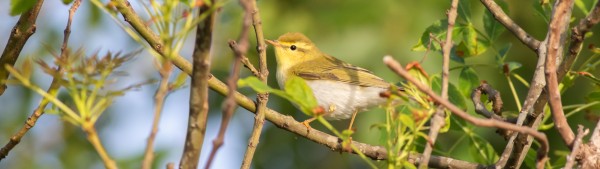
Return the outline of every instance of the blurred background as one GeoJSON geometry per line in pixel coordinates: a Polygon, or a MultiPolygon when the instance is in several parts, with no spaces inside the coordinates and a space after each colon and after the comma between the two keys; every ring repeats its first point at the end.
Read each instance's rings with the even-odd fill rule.
{"type": "MultiPolygon", "coordinates": [[[[444,18],[451,1],[433,1],[391,0],[371,1],[349,0],[300,1],[259,0],[258,4],[261,14],[265,38],[274,39],[287,32],[301,32],[308,36],[322,51],[355,65],[371,70],[388,81],[397,82],[403,81],[382,64],[383,55],[391,55],[403,64],[422,60],[425,53],[411,51],[427,27],[436,21],[444,18]]],[[[61,120],[59,116],[47,114],[41,117],[36,125],[0,164],[0,168],[20,169],[85,168],[103,168],[102,162],[79,128],[61,120]]],[[[153,118],[153,96],[159,84],[150,84],[129,92],[116,100],[100,119],[97,127],[101,138],[109,153],[122,168],[139,168],[153,118]]],[[[267,121],[253,163],[253,168],[365,168],[369,166],[353,154],[333,152],[323,146],[276,127],[267,121]]],[[[84,0],[73,21],[70,48],[84,48],[88,54],[114,52],[131,52],[140,49],[140,45],[133,40],[106,14],[84,0]]],[[[167,97],[161,119],[155,146],[157,156],[155,168],[163,168],[169,162],[178,163],[182,153],[186,131],[188,111],[189,86],[172,93],[167,97]]],[[[70,6],[58,1],[46,0],[37,21],[37,30],[22,51],[17,67],[25,57],[51,61],[49,50],[59,51],[70,6]]],[[[238,38],[243,13],[237,1],[226,1],[224,7],[218,11],[213,41],[212,73],[222,80],[227,77],[233,56],[227,45],[228,40],[238,38]]],[[[39,103],[41,97],[30,90],[18,85],[11,85],[0,99],[0,145],[7,143],[11,135],[17,131],[39,103]]],[[[227,131],[224,145],[219,151],[213,168],[238,168],[241,164],[255,115],[238,107],[227,131]]],[[[507,114],[515,114],[517,108],[506,79],[495,63],[493,51],[465,59],[465,64],[480,65],[474,67],[480,79],[486,81],[502,93],[507,114]]],[[[528,32],[538,39],[543,39],[547,33],[546,21],[530,9],[539,1],[509,1],[510,16],[528,32]]],[[[146,50],[120,68],[130,75],[107,88],[118,88],[160,77],[156,69],[152,66],[155,58],[146,50]]],[[[537,58],[535,54],[506,31],[493,45],[512,43],[512,47],[507,56],[507,60],[521,63],[522,67],[514,72],[530,81],[537,58]]],[[[370,127],[385,120],[383,109],[375,109],[358,115],[353,140],[381,146],[382,132],[370,127]]],[[[474,161],[472,154],[464,150],[471,146],[467,140],[459,139],[464,133],[458,129],[440,135],[434,154],[444,154],[460,160],[474,161]]],[[[221,107],[223,96],[211,91],[208,127],[200,164],[204,167],[221,121],[221,107]]],[[[595,88],[589,80],[580,78],[563,96],[563,105],[585,102],[584,96],[595,88]]],[[[5,46],[10,32],[19,16],[9,16],[9,1],[0,1],[0,46],[5,46]]],[[[268,106],[299,121],[309,118],[283,99],[271,94],[268,106]]],[[[507,142],[490,128],[473,128],[474,132],[490,142],[499,155],[507,142]]],[[[441,70],[441,53],[432,51],[421,64],[429,74],[439,74],[441,70]]],[[[472,1],[471,8],[475,26],[482,28],[481,18],[485,9],[478,1],[472,1]]],[[[37,66],[32,81],[46,90],[52,78],[45,74],[37,66]]],[[[276,87],[275,75],[276,67],[273,51],[270,47],[267,52],[270,72],[269,85],[276,87]]],[[[572,125],[582,124],[587,127],[594,127],[595,121],[583,119],[584,113],[579,113],[569,118],[572,125]]],[[[551,128],[548,132],[552,149],[566,150],[555,131],[551,128]]],[[[187,40],[181,55],[189,59],[192,53],[194,32],[187,40]]],[[[528,88],[514,80],[516,90],[521,100],[525,98],[528,88]]],[[[144,18],[148,18],[138,1],[131,1],[134,9],[144,18]]],[[[343,129],[348,124],[347,120],[331,122],[339,129],[343,129]]],[[[251,48],[247,56],[256,64],[257,53],[251,48]]],[[[451,82],[456,82],[459,72],[451,70],[451,82]]],[[[256,95],[249,88],[239,90],[252,97],[256,95]]],[[[581,18],[584,14],[575,8],[574,17],[581,18]]],[[[598,37],[593,35],[587,43],[598,43],[598,37]]],[[[581,57],[585,58],[591,55],[585,47],[581,57]]],[[[313,123],[314,128],[325,131],[324,127],[317,123],[313,123]]],[[[247,70],[242,69],[242,78],[251,75],[247,70]]],[[[550,154],[555,160],[560,153],[555,152],[550,154]]],[[[255,46],[254,33],[249,40],[255,46]]],[[[463,65],[452,61],[451,66],[463,65]]],[[[381,167],[385,162],[377,162],[381,167]]]]}

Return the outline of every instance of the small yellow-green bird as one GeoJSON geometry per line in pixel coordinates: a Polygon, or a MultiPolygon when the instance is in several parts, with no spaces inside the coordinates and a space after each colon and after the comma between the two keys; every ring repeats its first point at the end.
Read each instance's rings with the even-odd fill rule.
{"type": "MultiPolygon", "coordinates": [[[[267,40],[275,49],[277,64],[277,80],[280,87],[283,88],[288,78],[295,76],[302,78],[312,90],[319,106],[322,106],[325,110],[324,118],[335,120],[352,118],[348,129],[352,129],[352,124],[357,113],[385,103],[387,98],[381,98],[380,93],[389,89],[392,85],[381,78],[375,75],[369,70],[352,65],[320,51],[311,40],[301,33],[287,33],[282,35],[276,40],[267,40]]],[[[303,122],[308,128],[308,123],[315,118],[303,122]]]]}

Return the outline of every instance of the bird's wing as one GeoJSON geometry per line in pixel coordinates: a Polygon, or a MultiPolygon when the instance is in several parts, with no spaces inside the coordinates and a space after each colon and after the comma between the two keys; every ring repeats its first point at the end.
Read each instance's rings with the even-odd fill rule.
{"type": "Polygon", "coordinates": [[[306,80],[330,80],[343,82],[355,85],[376,87],[383,88],[388,88],[391,84],[379,77],[375,75],[370,71],[366,69],[349,64],[330,56],[326,56],[324,61],[319,59],[319,60],[308,61],[307,63],[292,68],[294,75],[301,77],[306,80]],[[314,70],[323,70],[316,72],[314,70]]]}

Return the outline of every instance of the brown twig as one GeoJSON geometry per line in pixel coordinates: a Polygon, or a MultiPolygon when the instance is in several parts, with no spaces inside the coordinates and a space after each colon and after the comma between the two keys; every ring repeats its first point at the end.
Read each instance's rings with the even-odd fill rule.
{"type": "Polygon", "coordinates": [[[154,118],[150,134],[148,138],[143,161],[142,164],[142,169],[151,169],[154,157],[154,149],[153,151],[155,137],[158,131],[158,127],[162,110],[166,96],[170,93],[169,84],[169,79],[171,75],[172,71],[172,66],[170,61],[165,60],[160,67],[158,71],[161,77],[161,80],[158,88],[154,96],[154,118]]]}
{"type": "Polygon", "coordinates": [[[506,119],[501,116],[501,111],[503,106],[503,102],[502,100],[499,92],[491,87],[492,86],[486,83],[487,82],[483,82],[475,89],[474,89],[472,95],[471,93],[471,98],[475,108],[475,112],[487,118],[492,118],[498,120],[505,121],[506,119]],[[493,103],[492,104],[492,110],[493,112],[488,111],[485,107],[485,106],[481,101],[480,99],[482,94],[486,94],[488,97],[488,101],[493,103]]]}
{"type": "MultiPolygon", "coordinates": [[[[196,35],[195,45],[193,55],[193,71],[191,71],[191,88],[190,93],[188,126],[187,131],[183,154],[178,168],[188,169],[197,168],[200,155],[205,135],[208,110],[209,109],[208,100],[208,81],[212,76],[210,73],[210,51],[215,13],[211,13],[205,20],[198,24],[196,35]]],[[[162,45],[159,40],[158,42],[151,42],[152,46],[164,56],[166,56],[162,49],[162,45]]],[[[210,10],[210,8],[207,4],[200,7],[198,16],[210,10]]],[[[125,17],[126,12],[133,12],[128,4],[124,10],[125,12],[121,11],[125,17]]],[[[156,37],[151,31],[144,33],[138,30],[138,32],[147,36],[156,37]]],[[[139,24],[140,21],[138,16],[135,21],[131,21],[129,22],[139,24]]],[[[178,60],[174,59],[171,61],[175,62],[178,60]]],[[[124,4],[118,5],[118,8],[124,4]]]]}
{"type": "Polygon", "coordinates": [[[555,128],[557,129],[566,145],[570,148],[572,148],[573,141],[575,136],[566,119],[562,106],[560,92],[558,87],[557,68],[556,64],[562,54],[564,42],[566,38],[566,31],[569,24],[571,14],[574,1],[572,0],[564,0],[560,1],[557,1],[558,5],[553,10],[553,15],[549,25],[548,49],[545,67],[545,73],[549,98],[549,103],[555,128]]]}
{"type": "Polygon", "coordinates": [[[589,129],[585,129],[585,131],[583,130],[583,126],[579,125],[578,128],[578,133],[574,141],[572,150],[569,156],[567,156],[567,161],[565,165],[564,169],[571,169],[575,163],[576,159],[580,152],[582,140],[584,136],[585,136],[589,133],[589,129]]]}
{"type": "MultiPolygon", "coordinates": [[[[252,132],[248,142],[249,142],[243,159],[241,169],[249,169],[253,159],[256,148],[259,142],[261,133],[264,125],[265,117],[265,112],[267,109],[267,105],[269,93],[259,93],[257,97],[257,110],[254,123],[252,132]]],[[[257,38],[257,42],[258,46],[257,48],[259,56],[259,65],[260,71],[258,75],[256,75],[263,83],[267,83],[267,79],[269,72],[267,65],[267,61],[266,50],[267,46],[265,43],[264,35],[262,29],[262,22],[259,11],[256,1],[252,0],[250,3],[252,12],[252,19],[255,32],[257,38]]]]}
{"type": "Polygon", "coordinates": [[[243,63],[244,67],[248,68],[249,71],[255,76],[259,77],[260,75],[260,73],[259,72],[249,60],[246,56],[243,56],[241,62],[243,63]]]}
{"type": "MultiPolygon", "coordinates": [[[[542,118],[542,116],[538,116],[542,113],[547,102],[548,95],[547,91],[542,91],[542,89],[545,85],[543,70],[546,57],[546,40],[540,44],[540,48],[538,51],[538,65],[532,81],[532,84],[518,119],[517,124],[521,124],[535,128],[539,125],[542,118]]],[[[600,21],[600,3],[597,3],[593,10],[585,18],[581,20],[577,26],[572,29],[571,41],[568,52],[569,53],[559,67],[558,72],[558,81],[562,81],[563,77],[570,69],[575,59],[581,50],[585,33],[600,21]]],[[[510,138],[508,142],[514,144],[508,144],[497,165],[498,166],[502,167],[506,164],[508,164],[510,168],[519,168],[533,140],[532,138],[526,135],[518,134],[510,138]],[[515,157],[510,161],[508,161],[511,154],[515,157]],[[512,151],[514,147],[516,151],[512,151]]]]}
{"type": "MultiPolygon", "coordinates": [[[[243,8],[245,12],[243,20],[242,28],[238,39],[239,43],[238,45],[234,40],[229,41],[229,47],[236,50],[233,50],[235,57],[232,70],[229,77],[227,81],[228,90],[232,91],[237,89],[237,81],[239,78],[239,74],[241,63],[243,56],[245,56],[250,45],[249,42],[249,31],[252,21],[252,8],[250,4],[252,0],[240,0],[240,3],[243,8]]],[[[218,135],[213,141],[213,148],[210,153],[210,155],[206,164],[205,169],[209,169],[210,168],[219,149],[223,144],[226,131],[230,120],[233,115],[234,111],[237,107],[237,103],[235,100],[233,93],[229,93],[226,97],[224,102],[222,115],[222,119],[218,135]]]]}
{"type": "MultiPolygon", "coordinates": [[[[44,0],[38,0],[34,6],[29,10],[21,15],[18,21],[13,28],[7,43],[2,54],[0,58],[0,97],[8,87],[4,84],[9,75],[9,72],[5,69],[5,65],[14,66],[23,48],[30,37],[34,34],[36,30],[36,26],[35,22],[43,4],[44,0]]],[[[4,155],[0,152],[0,159],[2,159],[4,155]]],[[[10,151],[10,148],[6,152],[10,151]]]]}
{"type": "Polygon", "coordinates": [[[540,41],[539,41],[530,35],[517,24],[503,11],[501,7],[494,2],[494,0],[481,0],[482,3],[495,18],[498,21],[502,24],[517,37],[520,41],[531,49],[535,51],[537,51],[540,44],[540,41]]]}
{"type": "MultiPolygon", "coordinates": [[[[457,8],[459,0],[452,0],[451,6],[447,14],[448,20],[447,32],[446,39],[443,44],[443,54],[442,77],[442,81],[441,98],[447,101],[448,97],[449,70],[450,54],[453,45],[452,38],[452,34],[455,23],[457,16],[457,8]]],[[[420,163],[419,168],[423,169],[428,168],[428,164],[430,156],[437,138],[440,128],[445,124],[444,115],[444,106],[439,105],[435,113],[432,118],[432,123],[428,135],[428,144],[426,144],[423,153],[423,157],[420,163]]]]}
{"type": "MultiPolygon", "coordinates": [[[[34,127],[38,119],[44,114],[44,110],[50,101],[43,97],[39,105],[33,112],[31,116],[27,119],[25,123],[20,130],[16,133],[12,135],[9,141],[5,146],[0,149],[0,161],[7,156],[10,151],[19,143],[22,138],[30,129],[34,127]]],[[[31,30],[27,36],[21,44],[24,45],[28,37],[35,32],[35,21],[41,7],[43,0],[39,0],[35,6],[29,11],[26,14],[22,15],[17,25],[24,24],[29,24],[31,30]],[[23,18],[28,18],[33,20],[26,20],[22,21],[23,18]]],[[[76,0],[73,4],[69,10],[69,15],[66,27],[65,26],[64,34],[63,43],[61,47],[61,57],[68,57],[68,52],[66,49],[68,44],[68,40],[70,36],[71,29],[70,28],[73,16],[76,11],[80,5],[81,0],[76,0]]],[[[53,78],[52,82],[46,92],[55,97],[60,87],[60,78],[53,78]]],[[[23,25],[19,26],[15,26],[14,32],[21,32],[26,29],[21,29],[23,25]]],[[[10,53],[12,52],[7,52],[8,46],[11,42],[10,38],[4,53],[10,53]]],[[[0,96],[5,88],[0,86],[0,96]]],[[[61,68],[59,66],[56,71],[61,72],[61,68]]],[[[20,51],[16,53],[16,55],[21,52],[22,46],[18,50],[20,51]]],[[[4,70],[4,66],[0,70],[0,74],[4,70]]],[[[19,42],[24,39],[18,40],[14,39],[19,42]]],[[[15,36],[19,38],[24,38],[19,36],[15,36]]],[[[14,37],[11,35],[11,39],[14,37]]],[[[8,54],[9,58],[11,54],[8,54]]],[[[2,80],[0,78],[0,83],[2,80]]]]}
{"type": "MultiPolygon", "coordinates": [[[[543,164],[547,159],[547,154],[549,150],[548,141],[545,134],[537,131],[530,128],[519,126],[509,123],[492,119],[481,119],[471,116],[453,104],[437,95],[429,88],[418,81],[407,72],[402,67],[399,63],[389,56],[384,57],[384,62],[388,67],[408,81],[412,83],[422,92],[428,95],[435,101],[440,104],[444,106],[454,114],[467,121],[477,126],[499,128],[503,129],[510,130],[531,135],[537,139],[540,143],[541,147],[538,151],[537,158],[538,164],[541,163],[543,164]]],[[[543,166],[538,166],[538,168],[543,168],[543,166]]]]}

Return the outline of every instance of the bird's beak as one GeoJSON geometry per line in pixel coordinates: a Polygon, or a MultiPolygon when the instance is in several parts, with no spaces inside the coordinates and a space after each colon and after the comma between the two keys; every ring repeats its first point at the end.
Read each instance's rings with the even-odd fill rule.
{"type": "Polygon", "coordinates": [[[275,46],[275,47],[280,45],[278,41],[276,40],[271,40],[265,39],[267,43],[271,44],[271,45],[275,46]]]}

